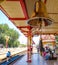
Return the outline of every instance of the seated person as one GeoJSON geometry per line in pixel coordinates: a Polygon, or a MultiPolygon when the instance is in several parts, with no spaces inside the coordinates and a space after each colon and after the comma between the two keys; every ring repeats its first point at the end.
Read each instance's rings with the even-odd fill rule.
{"type": "Polygon", "coordinates": [[[46,52],[45,59],[48,60],[49,60],[50,56],[50,53],[48,52],[46,52]]]}

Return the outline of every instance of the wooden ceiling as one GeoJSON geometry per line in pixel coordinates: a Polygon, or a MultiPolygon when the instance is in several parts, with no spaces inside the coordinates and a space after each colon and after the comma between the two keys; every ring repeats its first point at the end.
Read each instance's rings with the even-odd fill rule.
{"type": "MultiPolygon", "coordinates": [[[[21,31],[24,30],[23,33],[27,35],[28,27],[27,21],[31,16],[33,13],[34,9],[34,5],[36,1],[39,1],[37,0],[5,0],[1,2],[0,5],[0,10],[2,10],[9,19],[10,20],[14,23],[14,25],[18,27],[21,31]]],[[[50,33],[54,34],[57,33],[58,35],[58,0],[42,0],[46,5],[47,10],[48,14],[53,20],[53,24],[47,27],[42,28],[42,33],[47,34],[45,33],[49,34],[47,33],[51,34],[50,33]]],[[[36,31],[38,30],[33,29],[36,31]]]]}

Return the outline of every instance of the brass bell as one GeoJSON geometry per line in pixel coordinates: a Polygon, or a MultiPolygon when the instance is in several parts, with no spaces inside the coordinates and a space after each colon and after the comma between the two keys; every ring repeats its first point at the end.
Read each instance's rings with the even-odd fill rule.
{"type": "Polygon", "coordinates": [[[34,13],[33,13],[31,18],[28,20],[27,21],[28,25],[30,25],[32,27],[39,27],[39,30],[42,26],[42,23],[44,23],[44,26],[48,26],[48,25],[52,24],[53,20],[49,17],[47,12],[46,9],[45,3],[44,3],[40,0],[36,2],[35,3],[34,13]]]}

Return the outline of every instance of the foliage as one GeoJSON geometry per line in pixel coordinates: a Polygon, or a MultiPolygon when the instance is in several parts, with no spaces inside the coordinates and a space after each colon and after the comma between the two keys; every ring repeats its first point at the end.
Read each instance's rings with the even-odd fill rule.
{"type": "Polygon", "coordinates": [[[58,42],[58,36],[55,36],[56,42],[57,44],[58,42]]]}
{"type": "Polygon", "coordinates": [[[26,47],[26,45],[24,44],[20,44],[21,47],[26,47]]]}
{"type": "Polygon", "coordinates": [[[16,39],[13,43],[10,39],[9,41],[9,46],[12,47],[18,47],[20,44],[21,43],[17,40],[16,39]]]}
{"type": "Polygon", "coordinates": [[[0,45],[1,43],[5,45],[5,40],[3,36],[3,34],[1,34],[0,37],[0,45]]]}
{"type": "Polygon", "coordinates": [[[10,37],[9,38],[9,42],[8,40],[9,47],[15,46],[13,47],[17,46],[16,47],[20,44],[19,43],[17,40],[19,37],[19,35],[17,31],[13,29],[9,28],[7,24],[0,24],[0,44],[6,45],[6,36],[10,37]]]}

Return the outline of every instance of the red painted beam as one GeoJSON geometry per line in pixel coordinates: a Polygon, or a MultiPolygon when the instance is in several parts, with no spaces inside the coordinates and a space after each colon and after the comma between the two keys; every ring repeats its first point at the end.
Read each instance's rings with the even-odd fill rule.
{"type": "Polygon", "coordinates": [[[47,1],[48,0],[44,0],[45,5],[47,1]]]}
{"type": "MultiPolygon", "coordinates": [[[[13,18],[9,17],[9,20],[26,20],[26,18],[13,18]]],[[[50,14],[58,14],[58,13],[47,13],[50,14]]]]}
{"type": "Polygon", "coordinates": [[[8,1],[21,1],[19,0],[5,0],[8,1]]]}
{"type": "Polygon", "coordinates": [[[29,28],[29,26],[17,26],[17,28],[29,28]]]}
{"type": "Polygon", "coordinates": [[[29,32],[21,29],[22,32],[24,32],[28,33],[29,32]]]}
{"type": "Polygon", "coordinates": [[[27,20],[29,18],[28,15],[26,6],[25,1],[26,0],[20,0],[20,3],[22,7],[24,14],[27,20]]]}
{"type": "Polygon", "coordinates": [[[9,16],[9,20],[26,20],[26,18],[10,18],[9,16]]]}

